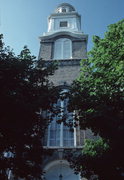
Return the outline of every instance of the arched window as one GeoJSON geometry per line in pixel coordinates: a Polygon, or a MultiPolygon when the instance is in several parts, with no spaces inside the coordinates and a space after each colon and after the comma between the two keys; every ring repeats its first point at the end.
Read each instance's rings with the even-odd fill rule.
{"type": "Polygon", "coordinates": [[[57,161],[53,161],[46,165],[44,169],[45,174],[44,172],[44,174],[45,180],[60,180],[58,179],[67,180],[79,180],[81,179],[79,174],[75,174],[73,169],[69,167],[71,166],[69,164],[67,161],[63,160],[55,160],[57,161]]]}
{"type": "Polygon", "coordinates": [[[57,105],[57,107],[58,105],[60,109],[61,107],[61,113],[56,116],[49,126],[48,133],[48,142],[49,146],[51,146],[72,147],[74,146],[74,127],[73,130],[70,130],[70,127],[69,127],[62,122],[63,123],[58,124],[57,121],[58,120],[60,119],[65,115],[69,117],[66,117],[66,122],[67,124],[70,118],[72,122],[73,114],[74,113],[68,113],[67,111],[67,107],[68,99],[60,100],[59,98],[57,105]]]}
{"type": "MultiPolygon", "coordinates": [[[[48,146],[55,147],[72,147],[76,146],[76,130],[74,126],[73,128],[74,118],[74,113],[68,112],[67,107],[68,103],[68,99],[66,98],[61,98],[63,99],[58,99],[57,104],[55,104],[55,107],[57,111],[58,112],[56,116],[54,116],[52,121],[51,122],[48,127],[47,134],[46,138],[44,142],[44,145],[50,147],[48,146]],[[64,122],[61,122],[62,118],[64,118],[64,122]],[[60,120],[60,123],[56,122],[60,120]],[[68,126],[70,124],[73,126],[68,126]]],[[[65,93],[67,92],[63,92],[61,93],[65,93]]],[[[51,118],[51,115],[50,116],[51,118]]]]}
{"type": "Polygon", "coordinates": [[[70,39],[65,38],[61,38],[55,41],[54,52],[54,59],[68,59],[72,58],[72,43],[70,39]]]}

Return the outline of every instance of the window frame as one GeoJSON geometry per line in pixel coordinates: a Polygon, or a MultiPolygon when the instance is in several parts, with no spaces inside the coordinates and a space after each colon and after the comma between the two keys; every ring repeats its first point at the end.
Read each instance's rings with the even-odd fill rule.
{"type": "MultiPolygon", "coordinates": [[[[76,127],[73,126],[73,138],[70,138],[69,135],[71,135],[72,132],[71,132],[69,127],[65,126],[63,122],[60,122],[62,123],[58,125],[58,123],[57,122],[51,122],[48,127],[47,134],[48,134],[47,139],[47,143],[46,141],[47,145],[45,146],[52,148],[56,147],[58,148],[67,147],[72,148],[76,147],[76,127]],[[51,141],[51,137],[49,136],[51,136],[50,132],[51,134],[51,129],[52,123],[56,123],[57,127],[58,126],[60,125],[59,129],[60,127],[59,138],[60,138],[59,140],[59,144],[58,146],[57,142],[55,138],[55,145],[52,145],[50,141],[51,141]],[[64,139],[64,130],[68,130],[66,131],[70,134],[68,135],[66,135],[68,136],[64,139]],[[67,140],[67,144],[68,145],[64,144],[64,140],[65,140],[67,140]],[[72,146],[72,142],[73,140],[73,144],[72,146]]],[[[64,100],[60,100],[60,106],[61,110],[60,115],[62,116],[64,115],[63,110],[65,108],[64,105],[64,100]]],[[[72,115],[73,121],[74,119],[74,113],[73,111],[72,115]]],[[[55,121],[57,120],[57,116],[55,120],[55,121]]],[[[56,132],[57,134],[57,131],[56,132]]]]}
{"type": "Polygon", "coordinates": [[[72,41],[68,38],[61,38],[57,39],[54,43],[54,58],[52,59],[72,59],[72,41]],[[69,43],[68,52],[69,50],[68,54],[68,57],[65,57],[65,51],[64,47],[67,40],[69,43]],[[59,47],[60,45],[59,52],[60,50],[59,55],[57,53],[58,49],[57,49],[59,44],[59,47]]]}
{"type": "Polygon", "coordinates": [[[68,26],[68,21],[60,21],[59,24],[60,22],[59,27],[62,28],[67,28],[68,26]]]}

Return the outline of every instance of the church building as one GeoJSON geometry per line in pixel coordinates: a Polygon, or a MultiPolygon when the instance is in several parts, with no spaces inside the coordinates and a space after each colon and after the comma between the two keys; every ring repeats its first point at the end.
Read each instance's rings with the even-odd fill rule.
{"type": "MultiPolygon", "coordinates": [[[[48,31],[40,37],[40,44],[39,59],[41,59],[47,63],[57,60],[58,64],[58,68],[53,75],[48,78],[55,86],[60,88],[62,92],[67,92],[73,81],[78,77],[80,70],[80,63],[81,59],[87,58],[87,47],[88,35],[84,34],[81,30],[81,17],[78,13],[73,6],[67,3],[60,4],[48,18],[48,31]]],[[[83,147],[84,139],[90,137],[90,131],[80,131],[80,126],[73,127],[73,131],[70,131],[70,128],[63,123],[57,124],[56,120],[60,117],[56,116],[49,126],[46,133],[44,140],[44,148],[53,150],[53,155],[48,157],[44,158],[44,180],[82,180],[85,178],[81,178],[79,174],[77,176],[74,172],[70,167],[68,162],[65,157],[66,151],[70,150],[74,152],[82,149],[83,147]]],[[[67,105],[68,101],[66,98],[62,100],[58,100],[58,104],[63,110],[61,116],[66,112],[67,114],[67,105]]],[[[69,116],[73,117],[73,113],[70,113],[69,116]]]]}

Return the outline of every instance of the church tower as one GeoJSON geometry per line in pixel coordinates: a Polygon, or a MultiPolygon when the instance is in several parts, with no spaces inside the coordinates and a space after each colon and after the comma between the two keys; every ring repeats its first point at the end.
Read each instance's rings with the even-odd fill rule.
{"type": "MultiPolygon", "coordinates": [[[[40,58],[47,63],[57,60],[58,64],[58,68],[53,75],[49,77],[49,80],[54,83],[55,86],[60,87],[61,92],[66,92],[69,88],[74,80],[78,77],[80,70],[80,63],[81,59],[87,58],[87,45],[88,35],[84,34],[81,30],[81,17],[72,5],[65,3],[61,3],[55,10],[48,18],[48,32],[44,33],[40,38],[40,43],[39,60],[40,58]]],[[[69,163],[67,161],[65,157],[66,151],[70,150],[72,151],[76,151],[83,148],[82,147],[85,137],[89,135],[84,131],[80,131],[80,127],[73,127],[73,131],[70,131],[70,128],[66,126],[62,123],[60,124],[56,123],[57,116],[56,119],[52,121],[47,130],[44,142],[44,148],[53,150],[52,156],[44,158],[44,170],[45,172],[44,179],[49,180],[81,180],[80,176],[74,174],[73,170],[69,167],[69,163]]],[[[62,100],[58,100],[58,103],[63,110],[62,114],[68,111],[66,107],[68,102],[67,98],[62,100]]],[[[73,118],[73,113],[67,114],[73,118]]]]}
{"type": "Polygon", "coordinates": [[[80,60],[86,58],[87,56],[87,42],[88,36],[81,32],[81,17],[76,11],[74,7],[66,3],[62,3],[64,4],[60,4],[55,10],[54,13],[49,16],[48,21],[48,31],[46,34],[45,32],[43,36],[40,37],[41,48],[40,46],[39,58],[41,58],[46,61],[51,61],[58,60],[59,64],[59,68],[51,78],[51,81],[57,86],[59,86],[63,84],[70,85],[74,79],[76,79],[79,73],[80,67],[80,60]]]}

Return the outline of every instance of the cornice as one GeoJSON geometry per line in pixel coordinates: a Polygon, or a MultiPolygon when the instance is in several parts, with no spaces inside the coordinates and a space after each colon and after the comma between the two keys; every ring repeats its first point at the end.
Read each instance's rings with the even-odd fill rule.
{"type": "Polygon", "coordinates": [[[62,16],[63,17],[64,15],[64,18],[67,14],[67,16],[71,15],[69,16],[73,15],[77,15],[75,16],[80,17],[82,16],[76,12],[69,12],[67,13],[53,13],[47,18],[50,19],[51,17],[55,17],[56,18],[62,16]]]}
{"type": "Polygon", "coordinates": [[[39,37],[41,41],[50,40],[51,40],[57,37],[57,36],[61,36],[65,35],[69,36],[73,38],[81,39],[82,40],[86,40],[87,42],[88,38],[88,35],[86,34],[76,32],[78,33],[74,32],[68,31],[60,31],[58,32],[50,33],[49,35],[49,33],[40,37],[39,37]]]}

